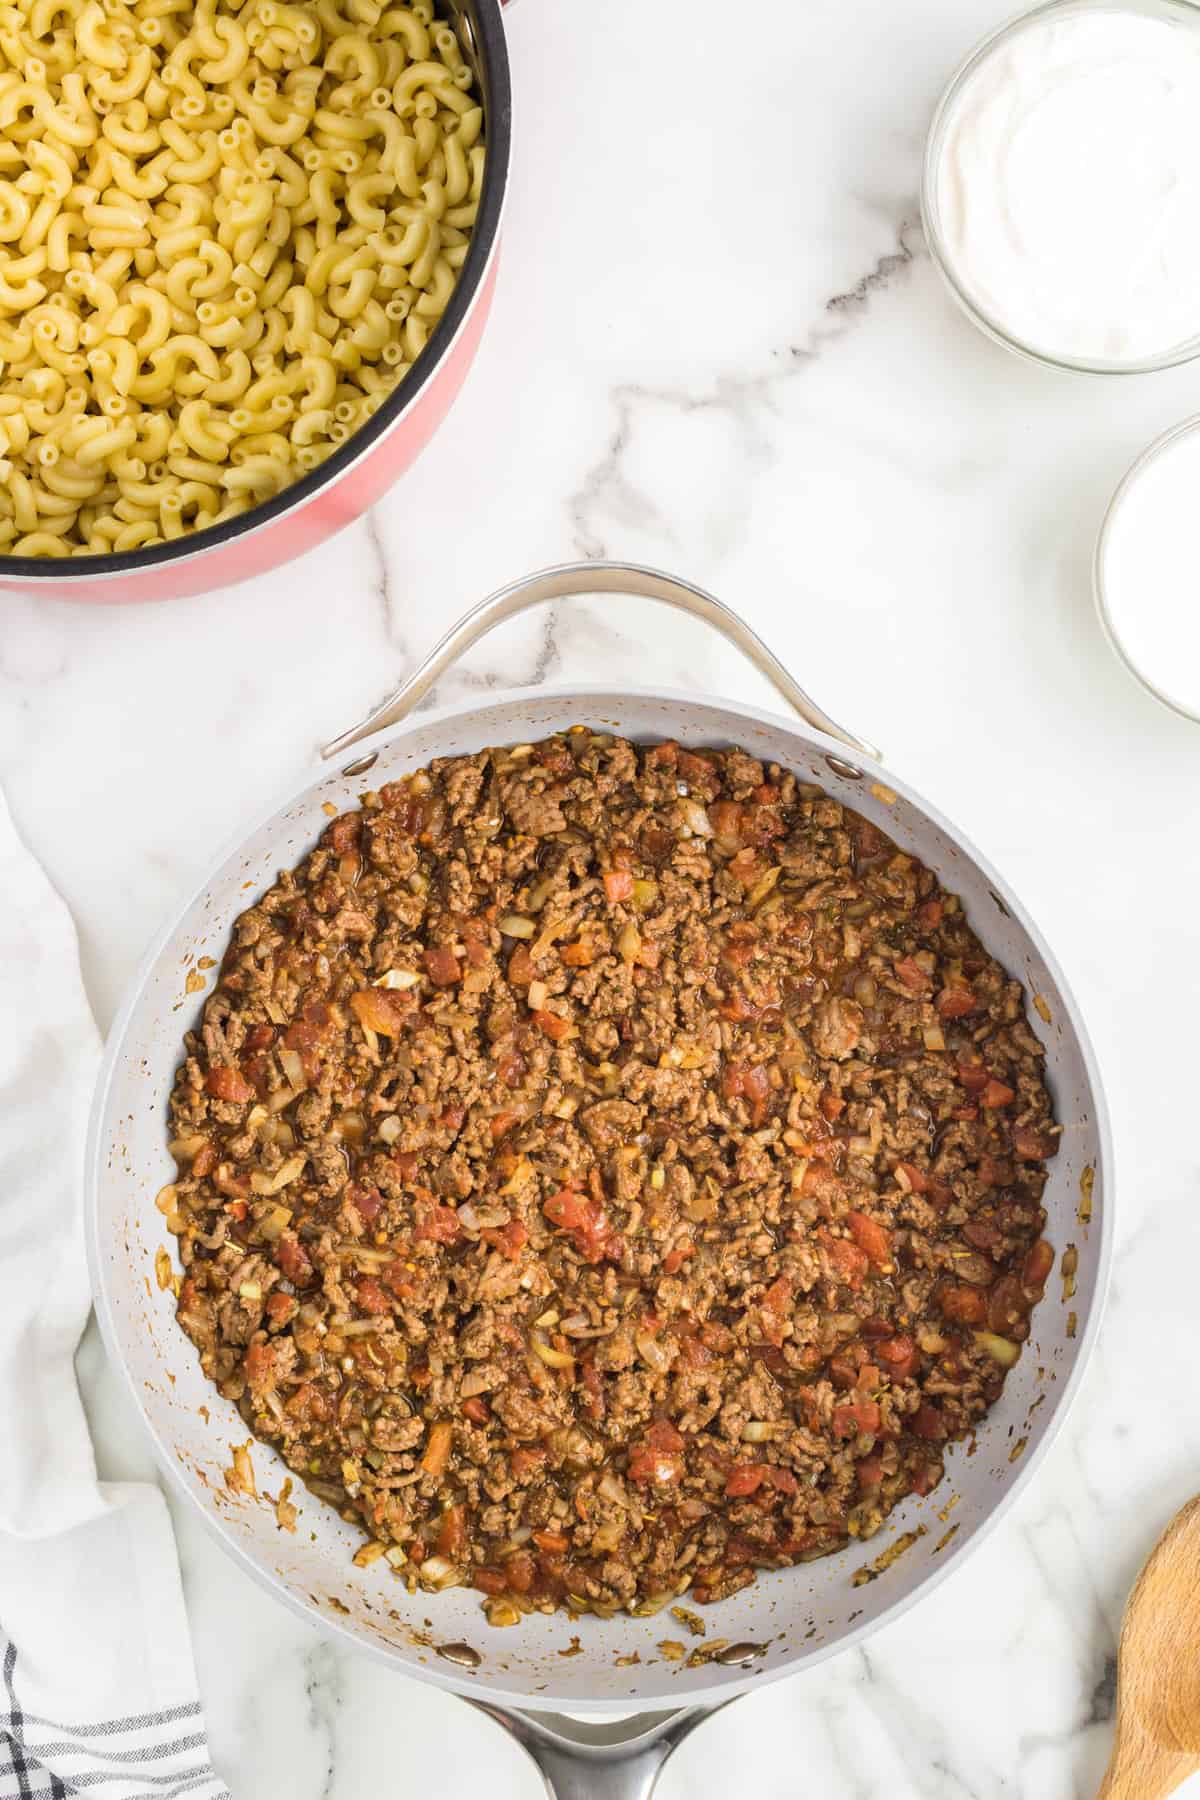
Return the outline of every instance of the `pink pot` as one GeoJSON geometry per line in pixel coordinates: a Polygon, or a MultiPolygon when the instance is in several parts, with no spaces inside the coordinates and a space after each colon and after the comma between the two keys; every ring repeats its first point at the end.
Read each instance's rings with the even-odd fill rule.
{"type": "Polygon", "coordinates": [[[304,553],[361,515],[405,472],[436,432],[462,385],[479,344],[494,292],[500,223],[509,176],[511,144],[511,85],[501,7],[505,0],[449,0],[464,44],[474,55],[484,97],[488,153],[482,201],[469,252],[448,307],[416,365],[372,420],[313,472],[240,517],[166,543],[120,554],[79,556],[68,559],[0,555],[0,588],[85,602],[114,604],[190,595],[243,581],[304,553]]]}

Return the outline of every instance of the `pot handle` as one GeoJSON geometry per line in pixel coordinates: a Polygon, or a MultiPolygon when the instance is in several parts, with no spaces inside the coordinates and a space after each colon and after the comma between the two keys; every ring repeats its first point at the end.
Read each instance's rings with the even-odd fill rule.
{"type": "Polygon", "coordinates": [[[501,623],[538,604],[583,594],[620,593],[655,600],[699,618],[717,630],[766,676],[803,721],[871,760],[880,761],[880,751],[842,728],[811,699],[748,624],[722,602],[698,586],[650,567],[622,562],[581,562],[548,568],[511,583],[477,604],[453,625],[416,671],[384,702],[359,723],[323,747],[320,755],[326,760],[339,755],[373,733],[406,719],[434,685],[477,641],[501,623]]]}
{"type": "Polygon", "coordinates": [[[492,1718],[524,1749],[541,1773],[549,1800],[650,1800],[663,1766],[679,1744],[700,1724],[722,1708],[693,1708],[638,1715],[632,1718],[592,1723],[557,1714],[534,1715],[473,1700],[469,1703],[492,1718]]]}

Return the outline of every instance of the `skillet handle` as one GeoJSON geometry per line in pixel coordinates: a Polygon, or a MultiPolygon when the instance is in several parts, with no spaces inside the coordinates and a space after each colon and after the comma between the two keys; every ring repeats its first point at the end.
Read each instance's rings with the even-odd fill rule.
{"type": "Polygon", "coordinates": [[[655,600],[699,618],[718,631],[764,674],[803,721],[876,762],[881,755],[874,747],[840,727],[803,690],[755,632],[737,614],[702,588],[653,568],[621,562],[582,562],[549,568],[518,580],[478,603],[454,624],[412,676],[370,715],[321,749],[322,759],[334,758],[375,732],[404,720],[416,707],[440,677],[480,639],[500,623],[544,602],[585,594],[618,593],[655,600]]]}
{"type": "Polygon", "coordinates": [[[611,1722],[588,1723],[559,1714],[535,1715],[471,1700],[471,1704],[494,1720],[526,1751],[541,1773],[549,1800],[650,1800],[662,1768],[677,1746],[700,1724],[722,1708],[693,1708],[640,1715],[611,1722]]]}

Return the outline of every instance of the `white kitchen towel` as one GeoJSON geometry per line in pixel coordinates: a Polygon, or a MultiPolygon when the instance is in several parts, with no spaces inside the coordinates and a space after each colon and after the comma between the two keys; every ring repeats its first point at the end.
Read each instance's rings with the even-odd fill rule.
{"type": "Polygon", "coordinates": [[[17,835],[0,793],[0,1416],[0,1800],[178,1800],[230,1800],[210,1761],[169,1517],[163,1497],[154,1485],[100,1482],[72,1362],[89,1310],[80,1192],[87,1109],[101,1049],[81,981],[76,935],[67,909],[17,835]]]}

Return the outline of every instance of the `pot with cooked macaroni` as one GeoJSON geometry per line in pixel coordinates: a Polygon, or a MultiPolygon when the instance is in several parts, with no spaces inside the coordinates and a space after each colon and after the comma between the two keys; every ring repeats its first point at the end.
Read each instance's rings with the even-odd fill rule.
{"type": "Polygon", "coordinates": [[[281,0],[13,0],[0,32],[0,584],[105,600],[166,596],[238,580],[297,553],[357,515],[413,458],[448,407],[470,361],[486,315],[508,150],[509,88],[498,0],[478,0],[438,13],[432,0],[320,0],[304,8],[281,0]]]}

